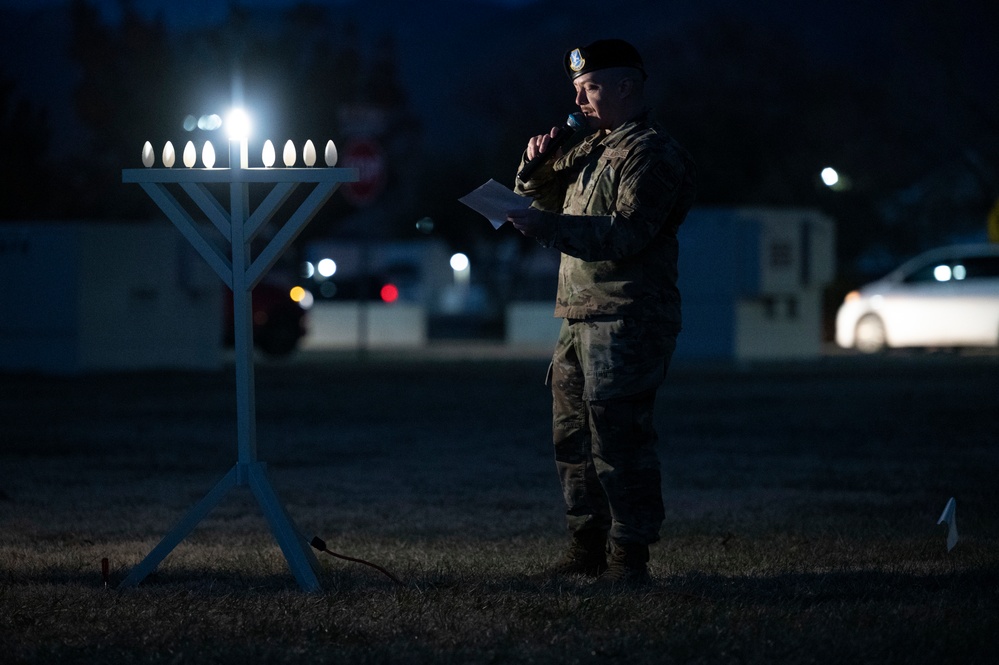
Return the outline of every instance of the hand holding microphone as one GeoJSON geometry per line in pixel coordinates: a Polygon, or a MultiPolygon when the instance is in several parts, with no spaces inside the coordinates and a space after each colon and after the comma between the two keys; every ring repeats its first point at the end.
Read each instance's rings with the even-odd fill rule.
{"type": "Polygon", "coordinates": [[[516,175],[521,182],[526,182],[540,166],[554,156],[561,147],[574,135],[576,131],[585,126],[585,116],[578,112],[569,115],[564,126],[554,129],[550,135],[542,135],[531,140],[528,147],[528,160],[522,170],[516,175]],[[543,139],[550,137],[548,142],[543,139]]]}

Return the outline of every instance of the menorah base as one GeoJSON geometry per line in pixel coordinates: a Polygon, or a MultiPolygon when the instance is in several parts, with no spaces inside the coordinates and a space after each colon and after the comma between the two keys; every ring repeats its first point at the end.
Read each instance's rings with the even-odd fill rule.
{"type": "Polygon", "coordinates": [[[275,493],[266,474],[266,464],[262,462],[239,462],[205,495],[141,562],[134,567],[126,578],[120,583],[119,588],[135,587],[158,566],[163,560],[221,501],[230,490],[238,486],[248,486],[260,505],[263,512],[297,582],[304,591],[310,592],[321,591],[321,586],[318,580],[320,565],[307,541],[297,529],[275,493]]]}

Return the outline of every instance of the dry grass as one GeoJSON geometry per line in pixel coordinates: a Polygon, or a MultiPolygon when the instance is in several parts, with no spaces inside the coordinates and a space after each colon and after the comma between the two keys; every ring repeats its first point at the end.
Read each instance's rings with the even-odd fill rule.
{"type": "Polygon", "coordinates": [[[137,589],[113,588],[235,461],[233,373],[157,373],[60,378],[14,375],[0,377],[0,643],[6,662],[205,663],[286,662],[374,663],[523,662],[553,663],[992,662],[999,623],[999,449],[999,358],[926,355],[883,359],[839,358],[801,365],[675,368],[659,402],[668,518],[653,556],[654,588],[610,595],[580,580],[536,582],[531,576],[557,555],[565,537],[547,441],[549,413],[542,361],[443,361],[323,358],[257,367],[259,456],[268,462],[274,486],[303,531],[322,536],[333,550],[379,563],[404,580],[402,588],[367,567],[323,557],[322,594],[300,593],[250,494],[240,487],[137,589]],[[949,496],[957,497],[961,543],[948,554],[937,518],[949,496]],[[104,587],[99,566],[104,556],[111,561],[111,588],[104,587]]]}

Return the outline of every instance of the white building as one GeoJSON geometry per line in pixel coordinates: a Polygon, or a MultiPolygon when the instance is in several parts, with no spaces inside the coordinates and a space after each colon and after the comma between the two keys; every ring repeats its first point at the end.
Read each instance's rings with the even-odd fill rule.
{"type": "Polygon", "coordinates": [[[157,368],[213,368],[221,365],[222,283],[179,233],[168,223],[38,222],[0,225],[0,369],[65,374],[93,371],[157,368]]]}
{"type": "MultiPolygon", "coordinates": [[[[823,290],[835,273],[835,229],[833,221],[814,210],[767,208],[722,208],[694,207],[680,229],[679,285],[683,300],[683,328],[675,355],[676,359],[785,359],[815,357],[821,353],[823,318],[823,290]]],[[[561,320],[553,319],[554,285],[550,300],[509,303],[507,310],[507,342],[514,345],[554,346],[561,320]]]]}
{"type": "Polygon", "coordinates": [[[814,210],[767,208],[694,208],[680,229],[680,288],[683,298],[683,330],[676,353],[676,358],[782,359],[815,357],[821,353],[823,316],[823,291],[835,275],[835,226],[832,220],[814,210]]]}

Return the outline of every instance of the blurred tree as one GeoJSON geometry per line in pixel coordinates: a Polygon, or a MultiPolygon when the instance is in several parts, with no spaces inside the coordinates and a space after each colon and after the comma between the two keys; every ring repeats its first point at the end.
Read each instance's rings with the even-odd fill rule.
{"type": "Polygon", "coordinates": [[[40,218],[51,214],[53,206],[51,169],[44,159],[51,139],[45,110],[36,108],[25,100],[16,97],[14,83],[5,78],[0,78],[0,181],[3,191],[0,201],[0,219],[25,219],[40,218]]]}
{"type": "MultiPolygon", "coordinates": [[[[338,195],[321,212],[302,238],[356,233],[414,237],[416,219],[432,217],[436,234],[462,250],[495,239],[491,228],[455,200],[491,176],[511,186],[515,166],[527,137],[561,121],[571,107],[571,87],[558,67],[538,67],[541,47],[547,63],[581,35],[593,35],[593,20],[603,3],[587,0],[569,11],[553,0],[494,15],[495,35],[480,31],[454,44],[459,57],[431,60],[461,85],[442,85],[433,79],[402,81],[393,34],[365,40],[357,25],[339,18],[347,9],[306,3],[276,15],[234,4],[225,24],[168,36],[159,21],[142,21],[125,1],[121,26],[104,26],[90,0],[72,0],[75,56],[82,70],[77,102],[93,134],[93,155],[76,176],[86,183],[80,205],[97,213],[122,215],[148,204],[139,190],[120,185],[120,167],[136,164],[142,141],[213,140],[219,134],[179,129],[185,116],[223,110],[239,95],[252,110],[257,137],[293,141],[336,139],[342,159],[350,137],[373,138],[386,153],[386,192],[368,207],[356,207],[338,195]],[[425,147],[406,95],[423,85],[439,86],[442,115],[456,118],[453,141],[425,147]],[[511,48],[501,20],[507,20],[539,48],[511,48]]],[[[932,242],[956,226],[948,208],[986,209],[996,200],[998,84],[983,90],[972,81],[996,81],[997,40],[984,38],[996,24],[997,4],[974,0],[955,6],[935,0],[886,0],[889,24],[846,63],[823,57],[783,25],[750,12],[702,14],[645,0],[627,29],[656,75],[651,87],[656,115],[694,154],[699,166],[700,205],[816,206],[837,218],[841,259],[848,262],[876,243],[904,247],[932,242]],[[830,164],[849,176],[853,189],[833,193],[818,180],[820,170],[830,164]],[[652,22],[639,17],[656,11],[687,19],[652,22]],[[977,185],[980,202],[960,203],[977,185]]]]}
{"type": "Polygon", "coordinates": [[[700,176],[698,203],[713,205],[806,205],[816,203],[818,174],[822,167],[836,160],[846,143],[861,143],[864,109],[876,104],[873,91],[853,85],[852,81],[820,68],[793,40],[773,30],[732,18],[704,22],[673,39],[665,40],[666,48],[652,51],[653,67],[668,73],[665,85],[655,87],[664,95],[655,105],[668,127],[695,156],[700,176]]]}
{"type": "Polygon", "coordinates": [[[994,37],[999,24],[999,4],[985,0],[969,0],[958,4],[921,0],[907,7],[904,20],[899,20],[885,50],[889,54],[887,94],[892,118],[908,133],[905,148],[916,167],[893,182],[893,187],[880,198],[881,223],[887,230],[911,238],[906,254],[964,236],[985,237],[987,215],[999,196],[999,70],[994,66],[999,59],[999,42],[994,37]]]}
{"type": "MultiPolygon", "coordinates": [[[[72,0],[72,55],[82,70],[75,100],[80,117],[91,132],[91,155],[81,175],[79,206],[86,214],[121,217],[158,214],[139,188],[120,184],[120,169],[136,165],[142,144],[149,139],[157,149],[170,139],[179,152],[188,139],[199,145],[211,139],[219,155],[227,153],[226,136],[217,130],[195,126],[194,120],[210,114],[223,114],[236,102],[248,108],[255,126],[251,140],[251,163],[255,161],[265,139],[272,139],[279,151],[286,140],[293,140],[300,154],[305,141],[312,140],[321,156],[327,139],[334,139],[342,153],[350,133],[351,109],[374,110],[381,120],[371,136],[385,146],[388,164],[404,163],[418,137],[418,124],[413,122],[396,71],[391,40],[388,36],[370,56],[359,48],[356,25],[335,25],[327,8],[303,2],[281,13],[279,22],[265,14],[234,5],[226,22],[179,34],[168,34],[160,20],[144,21],[128,0],[123,1],[123,18],[120,26],[107,26],[90,0],[72,0]]],[[[305,230],[300,242],[330,234],[355,207],[336,195],[305,230]]],[[[396,208],[411,204],[398,178],[388,183],[385,199],[396,208]]],[[[376,219],[373,226],[390,228],[399,221],[387,211],[376,219]]],[[[300,188],[288,206],[307,195],[307,188],[300,188]]]]}
{"type": "Polygon", "coordinates": [[[764,205],[817,207],[831,215],[837,222],[837,248],[841,262],[849,266],[870,246],[894,246],[904,253],[927,239],[909,226],[904,235],[885,221],[883,200],[925,176],[929,163],[922,152],[931,117],[923,109],[903,106],[897,89],[888,85],[890,66],[885,59],[870,58],[862,74],[834,59],[822,59],[804,50],[803,45],[773,27],[731,18],[713,18],[672,39],[664,39],[667,48],[651,51],[658,66],[671,74],[660,107],[669,127],[696,157],[699,173],[699,205],[764,205]],[[850,185],[834,192],[820,181],[819,172],[826,166],[834,166],[850,185]]]}
{"type": "Polygon", "coordinates": [[[152,208],[141,191],[121,186],[120,169],[137,161],[143,142],[150,139],[157,146],[165,142],[171,120],[178,112],[178,82],[172,67],[172,54],[162,21],[145,22],[134,10],[132,2],[122,1],[122,23],[116,31],[101,23],[98,10],[86,0],[73,0],[71,7],[72,32],[71,53],[82,71],[75,95],[76,108],[80,118],[90,131],[86,168],[80,175],[77,197],[78,213],[87,216],[112,213],[122,217],[148,213],[152,208]]]}

